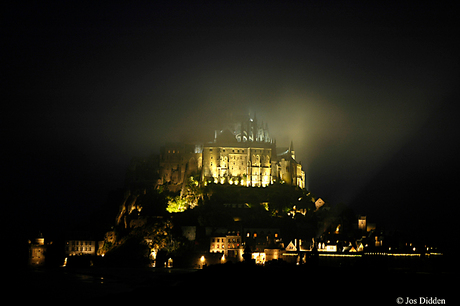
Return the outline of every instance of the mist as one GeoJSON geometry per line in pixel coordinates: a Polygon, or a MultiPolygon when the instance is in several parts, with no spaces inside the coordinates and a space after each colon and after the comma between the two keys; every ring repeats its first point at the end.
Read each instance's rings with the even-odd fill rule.
{"type": "MultiPolygon", "coordinates": [[[[352,203],[369,184],[434,116],[446,97],[456,100],[455,89],[458,85],[458,54],[453,46],[457,36],[450,23],[453,17],[447,13],[419,7],[378,8],[340,5],[268,7],[262,10],[257,4],[249,4],[240,12],[235,8],[217,6],[202,8],[168,5],[158,7],[153,4],[146,8],[122,5],[109,10],[104,8],[34,7],[21,12],[18,18],[6,18],[6,37],[11,41],[5,68],[8,107],[5,111],[4,129],[10,148],[14,148],[12,167],[16,181],[21,181],[26,172],[31,193],[19,200],[28,204],[35,194],[46,198],[44,178],[57,190],[50,205],[63,208],[75,205],[97,206],[110,189],[122,185],[126,168],[132,157],[156,154],[166,142],[212,141],[215,131],[230,114],[249,114],[266,123],[278,147],[287,147],[293,140],[297,160],[303,163],[310,191],[332,203],[352,203]],[[98,196],[89,201],[88,186],[92,190],[100,188],[98,196]],[[69,203],[61,204],[69,192],[78,196],[69,203]]],[[[417,153],[436,152],[433,145],[417,153]]]]}
{"type": "Polygon", "coordinates": [[[148,39],[141,45],[145,48],[136,51],[138,57],[125,57],[115,80],[117,96],[114,100],[122,106],[103,114],[105,124],[101,126],[103,137],[127,155],[156,153],[166,141],[211,141],[214,130],[222,127],[221,122],[231,114],[250,114],[267,123],[272,137],[276,138],[278,146],[288,146],[293,140],[297,156],[307,170],[310,188],[320,193],[331,193],[331,200],[347,202],[353,199],[363,183],[370,179],[426,121],[438,102],[437,97],[452,84],[437,82],[434,75],[455,73],[448,67],[452,58],[438,59],[440,66],[429,65],[430,73],[419,75],[419,65],[442,50],[435,49],[418,52],[418,46],[399,48],[408,43],[401,37],[393,38],[383,30],[383,41],[373,45],[364,44],[366,36],[371,39],[377,34],[358,29],[344,39],[336,28],[322,30],[322,34],[290,29],[254,29],[215,31],[198,30],[191,35],[187,29],[171,39],[151,57],[147,51],[154,47],[148,39]],[[387,43],[392,46],[381,50],[387,43]],[[139,57],[143,59],[140,69],[139,57]]]}

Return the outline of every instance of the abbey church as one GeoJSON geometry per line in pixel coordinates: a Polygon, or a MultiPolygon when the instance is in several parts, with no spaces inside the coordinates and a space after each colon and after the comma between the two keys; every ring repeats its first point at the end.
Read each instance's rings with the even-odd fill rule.
{"type": "MultiPolygon", "coordinates": [[[[305,188],[305,173],[300,162],[296,160],[294,147],[292,141],[288,148],[277,148],[275,139],[270,136],[268,129],[268,125],[258,121],[256,117],[252,118],[247,115],[243,117],[232,118],[225,123],[222,129],[214,131],[214,140],[206,143],[167,143],[161,150],[160,155],[157,159],[159,166],[158,172],[159,176],[158,185],[166,185],[172,190],[180,190],[189,177],[199,175],[199,179],[205,183],[231,184],[252,187],[263,187],[278,182],[305,188]]],[[[135,167],[136,163],[132,163],[131,167],[135,167]]]]}

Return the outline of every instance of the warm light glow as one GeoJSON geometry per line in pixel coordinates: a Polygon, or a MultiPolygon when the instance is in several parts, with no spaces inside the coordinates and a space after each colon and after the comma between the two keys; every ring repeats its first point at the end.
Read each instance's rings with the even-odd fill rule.
{"type": "Polygon", "coordinates": [[[365,253],[365,255],[369,255],[386,256],[404,257],[418,257],[422,256],[420,254],[400,253],[388,253],[378,252],[374,252],[372,253],[365,253]]]}
{"type": "Polygon", "coordinates": [[[341,224],[339,224],[336,228],[335,233],[338,234],[341,226],[341,224]]]}
{"type": "Polygon", "coordinates": [[[266,254],[263,252],[258,253],[256,252],[251,254],[253,260],[254,259],[256,263],[257,264],[263,265],[265,264],[266,254]]]}
{"type": "Polygon", "coordinates": [[[202,255],[200,259],[201,263],[203,263],[205,262],[205,259],[204,254],[203,257],[202,255]]]}

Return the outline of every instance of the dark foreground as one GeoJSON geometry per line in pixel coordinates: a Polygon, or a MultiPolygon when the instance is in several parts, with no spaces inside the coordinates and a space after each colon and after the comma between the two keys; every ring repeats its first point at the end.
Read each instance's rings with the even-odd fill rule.
{"type": "MultiPolygon", "coordinates": [[[[83,303],[100,302],[160,302],[160,298],[175,302],[196,300],[200,302],[212,303],[225,301],[270,302],[275,298],[285,302],[295,299],[305,304],[321,302],[326,304],[352,302],[359,305],[397,305],[397,299],[404,304],[408,301],[427,304],[428,298],[450,304],[458,300],[453,292],[458,275],[448,271],[415,271],[408,269],[382,269],[378,266],[352,267],[271,266],[264,267],[241,264],[225,264],[208,267],[202,270],[134,268],[49,268],[25,269],[18,272],[14,279],[14,286],[22,289],[19,299],[25,301],[37,298],[43,301],[75,301],[83,303]]],[[[18,290],[11,290],[9,294],[16,296],[18,290]]]]}

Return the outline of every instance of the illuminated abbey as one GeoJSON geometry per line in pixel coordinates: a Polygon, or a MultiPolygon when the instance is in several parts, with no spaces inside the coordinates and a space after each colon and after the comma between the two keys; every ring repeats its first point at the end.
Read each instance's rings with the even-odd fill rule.
{"type": "Polygon", "coordinates": [[[208,183],[234,184],[243,186],[262,187],[278,182],[305,188],[305,173],[300,162],[296,161],[294,148],[292,141],[288,148],[281,149],[276,147],[276,140],[270,136],[267,124],[259,123],[257,119],[246,116],[231,120],[220,129],[215,131],[213,141],[203,144],[169,143],[162,148],[159,159],[160,169],[159,167],[160,184],[167,184],[174,189],[179,190],[185,181],[192,175],[200,174],[201,181],[208,183]]]}

